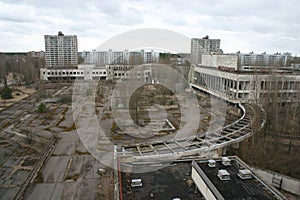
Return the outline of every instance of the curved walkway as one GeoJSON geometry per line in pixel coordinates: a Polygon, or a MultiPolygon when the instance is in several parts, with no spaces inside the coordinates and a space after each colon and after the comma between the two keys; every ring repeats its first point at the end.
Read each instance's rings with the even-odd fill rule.
{"type": "Polygon", "coordinates": [[[233,123],[214,131],[201,136],[178,139],[167,141],[162,141],[144,144],[137,144],[130,146],[123,146],[118,148],[117,155],[118,158],[126,160],[130,162],[164,161],[176,159],[183,156],[188,156],[197,154],[204,155],[211,151],[237,143],[249,137],[254,133],[260,130],[264,125],[266,118],[264,111],[261,107],[253,104],[239,104],[240,109],[244,112],[241,118],[233,123]]]}

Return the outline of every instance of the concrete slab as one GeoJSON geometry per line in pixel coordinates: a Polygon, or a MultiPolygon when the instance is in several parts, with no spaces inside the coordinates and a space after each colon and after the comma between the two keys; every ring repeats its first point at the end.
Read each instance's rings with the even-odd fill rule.
{"type": "Polygon", "coordinates": [[[73,125],[74,121],[72,114],[72,108],[68,108],[67,112],[64,113],[64,120],[60,122],[59,126],[62,127],[69,127],[73,125]]]}
{"type": "Polygon", "coordinates": [[[77,134],[73,133],[74,134],[64,134],[61,139],[56,146],[55,151],[54,149],[53,155],[71,155],[75,152],[75,148],[77,141],[79,138],[77,134]]]}
{"type": "Polygon", "coordinates": [[[94,157],[90,156],[89,156],[85,157],[85,158],[84,162],[82,166],[81,175],[82,177],[87,179],[88,178],[92,178],[93,176],[94,165],[95,161],[96,161],[94,157]]]}
{"type": "Polygon", "coordinates": [[[0,176],[1,178],[0,179],[3,180],[7,178],[11,173],[13,169],[10,167],[2,167],[0,170],[0,176]]]}
{"type": "MultiPolygon", "coordinates": [[[[77,186],[76,188],[73,192],[75,191],[75,193],[73,197],[73,199],[95,199],[96,193],[98,189],[97,187],[99,182],[99,180],[97,179],[86,179],[78,181],[81,184],[75,186],[77,186]]],[[[63,197],[64,199],[64,196],[63,197]]]]}
{"type": "Polygon", "coordinates": [[[80,154],[90,154],[85,147],[81,141],[77,143],[76,146],[75,153],[80,154]]]}
{"type": "Polygon", "coordinates": [[[27,198],[27,199],[42,200],[50,200],[56,184],[54,183],[44,183],[40,184],[36,184],[33,190],[29,195],[27,198]]]}
{"type": "Polygon", "coordinates": [[[46,164],[46,165],[42,173],[44,183],[48,183],[61,182],[64,180],[64,177],[66,169],[68,162],[71,157],[72,156],[52,156],[46,164]]]}
{"type": "Polygon", "coordinates": [[[72,155],[75,151],[75,143],[65,143],[59,142],[56,147],[53,153],[53,155],[58,156],[67,156],[72,155]]]}
{"type": "Polygon", "coordinates": [[[29,176],[30,172],[31,171],[23,170],[19,170],[17,171],[13,174],[11,178],[12,178],[14,186],[15,185],[19,185],[23,184],[28,176],[29,176]]]}
{"type": "Polygon", "coordinates": [[[15,157],[11,157],[2,165],[5,167],[11,167],[19,165],[20,163],[23,159],[21,158],[15,157]]]}
{"type": "Polygon", "coordinates": [[[57,183],[54,188],[52,194],[50,192],[49,195],[51,195],[51,200],[57,200],[62,199],[63,194],[64,190],[64,183],[57,183]]]}
{"type": "Polygon", "coordinates": [[[18,186],[10,188],[0,188],[0,199],[7,200],[13,199],[19,190],[21,188],[18,186]]]}
{"type": "Polygon", "coordinates": [[[85,158],[89,155],[84,156],[85,155],[81,156],[72,156],[72,161],[69,168],[67,173],[66,175],[66,179],[77,179],[76,176],[79,176],[81,173],[82,167],[85,161],[85,158]]]}

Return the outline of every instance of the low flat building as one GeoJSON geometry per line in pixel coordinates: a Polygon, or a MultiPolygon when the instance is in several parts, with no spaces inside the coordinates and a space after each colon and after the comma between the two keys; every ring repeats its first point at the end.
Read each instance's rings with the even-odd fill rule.
{"type": "Polygon", "coordinates": [[[236,103],[240,102],[244,103],[249,102],[260,102],[264,100],[282,102],[299,102],[300,88],[300,72],[277,70],[269,73],[259,72],[235,72],[223,71],[216,68],[197,66],[194,65],[193,70],[193,77],[191,81],[191,87],[208,93],[231,102],[236,103]]]}
{"type": "Polygon", "coordinates": [[[96,68],[95,65],[88,65],[84,64],[86,65],[78,65],[78,68],[65,68],[61,69],[41,68],[40,71],[40,76],[41,80],[46,80],[44,81],[51,80],[73,80],[77,79],[88,80],[95,80],[106,79],[107,71],[106,73],[106,68],[96,68]]]}
{"type": "Polygon", "coordinates": [[[252,200],[257,199],[272,200],[276,199],[280,200],[283,199],[287,199],[283,195],[252,172],[250,168],[242,161],[237,157],[226,157],[226,159],[222,158],[214,159],[215,165],[211,165],[212,159],[208,160],[192,161],[192,179],[195,184],[205,199],[214,200],[224,200],[243,199],[252,200]],[[230,163],[228,165],[228,159],[230,163]]]}
{"type": "MultiPolygon", "coordinates": [[[[60,68],[62,69],[57,68],[53,69],[49,68],[40,68],[40,79],[45,81],[50,80],[73,80],[77,79],[86,80],[116,80],[129,78],[131,77],[130,73],[137,65],[107,65],[104,67],[96,67],[95,64],[82,64],[75,68],[60,68]]],[[[149,82],[151,77],[151,66],[147,67],[147,64],[144,64],[146,67],[136,71],[138,78],[143,78],[145,82],[149,82]]]]}

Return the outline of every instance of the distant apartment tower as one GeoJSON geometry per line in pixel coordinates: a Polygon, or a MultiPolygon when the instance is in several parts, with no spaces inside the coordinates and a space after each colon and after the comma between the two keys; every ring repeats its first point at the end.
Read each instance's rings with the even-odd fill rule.
{"type": "Polygon", "coordinates": [[[217,52],[221,52],[220,45],[220,39],[210,39],[208,38],[210,37],[206,36],[201,39],[199,38],[192,38],[191,41],[191,63],[196,64],[202,63],[201,62],[201,58],[202,54],[213,53],[217,52]]]}
{"type": "Polygon", "coordinates": [[[84,63],[87,64],[95,64],[96,67],[102,67],[106,65],[107,65],[118,64],[116,65],[123,64],[136,65],[148,63],[157,63],[159,60],[159,52],[157,52],[153,50],[144,50],[144,49],[132,51],[125,50],[123,51],[114,51],[110,49],[107,51],[100,51],[94,50],[90,52],[83,52],[78,55],[82,56],[84,59],[84,63]]]}
{"type": "Polygon", "coordinates": [[[281,67],[289,65],[288,61],[290,58],[291,57],[289,53],[280,54],[282,53],[268,54],[264,53],[260,54],[256,54],[252,52],[247,54],[243,53],[238,53],[239,58],[240,66],[270,66],[277,67],[275,66],[281,67]]]}
{"type": "Polygon", "coordinates": [[[77,67],[78,61],[77,55],[78,51],[77,35],[66,35],[66,36],[60,31],[59,30],[58,35],[46,35],[44,36],[45,42],[45,53],[46,67],[49,68],[60,68],[77,67]]]}

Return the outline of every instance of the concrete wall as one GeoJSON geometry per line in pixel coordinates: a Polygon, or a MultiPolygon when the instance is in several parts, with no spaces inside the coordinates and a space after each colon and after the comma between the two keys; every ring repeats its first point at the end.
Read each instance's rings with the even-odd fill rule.
{"type": "Polygon", "coordinates": [[[226,67],[230,68],[234,68],[236,71],[238,68],[238,57],[236,54],[232,55],[219,55],[203,54],[202,57],[202,61],[201,65],[208,67],[218,68],[218,66],[226,67]]]}
{"type": "Polygon", "coordinates": [[[216,200],[215,196],[213,194],[204,182],[200,176],[194,168],[192,166],[192,178],[197,187],[200,191],[202,195],[203,195],[205,199],[214,200],[216,200]]]}
{"type": "Polygon", "coordinates": [[[266,181],[270,184],[276,187],[276,185],[272,184],[273,180],[273,178],[280,179],[282,180],[281,185],[279,189],[285,190],[286,191],[300,196],[300,180],[295,179],[291,177],[286,176],[281,174],[275,173],[277,172],[258,170],[260,169],[255,169],[255,173],[256,173],[260,176],[266,181]]]}

